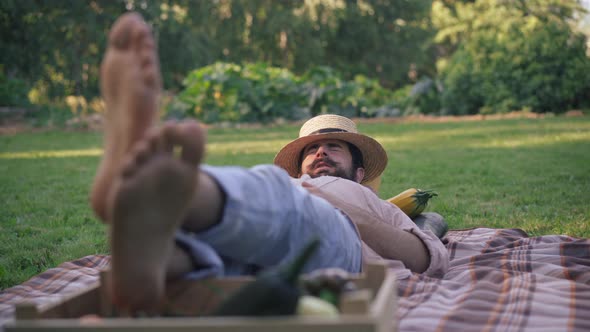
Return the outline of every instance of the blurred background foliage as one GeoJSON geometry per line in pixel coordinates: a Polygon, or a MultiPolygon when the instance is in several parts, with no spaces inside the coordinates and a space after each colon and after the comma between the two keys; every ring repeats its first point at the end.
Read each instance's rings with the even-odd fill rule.
{"type": "Polygon", "coordinates": [[[119,15],[129,10],[139,11],[153,28],[158,44],[165,90],[164,115],[168,117],[196,117],[206,122],[271,122],[279,120],[295,120],[326,112],[358,117],[398,116],[408,114],[454,115],[499,113],[521,111],[562,113],[570,109],[586,109],[590,100],[590,60],[587,53],[588,17],[581,0],[306,0],[210,0],[131,0],[57,1],[3,0],[0,5],[0,106],[26,109],[29,115],[38,118],[78,116],[101,111],[98,86],[99,68],[109,28],[119,15]]]}

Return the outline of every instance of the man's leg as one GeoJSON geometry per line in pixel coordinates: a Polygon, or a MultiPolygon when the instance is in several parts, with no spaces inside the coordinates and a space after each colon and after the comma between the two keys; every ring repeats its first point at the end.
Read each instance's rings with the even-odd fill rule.
{"type": "Polygon", "coordinates": [[[199,171],[198,164],[203,154],[205,135],[202,128],[192,122],[150,130],[157,105],[157,98],[150,95],[159,93],[160,81],[155,47],[146,25],[137,14],[126,14],[116,22],[109,38],[109,47],[101,68],[102,92],[107,103],[106,150],[92,192],[93,207],[102,220],[111,224],[112,276],[112,294],[119,307],[134,311],[157,312],[161,304],[165,279],[181,275],[193,268],[192,262],[186,254],[174,245],[175,233],[180,226],[194,233],[220,253],[236,261],[265,267],[286,262],[303,247],[312,235],[321,237],[324,242],[313,267],[340,266],[354,271],[360,269],[360,241],[349,220],[325,201],[310,194],[303,188],[293,186],[285,172],[272,165],[254,170],[209,168],[206,172],[199,171]],[[177,159],[173,154],[174,145],[182,148],[181,156],[177,159]]]}
{"type": "MultiPolygon", "coordinates": [[[[167,139],[177,140],[182,139],[188,144],[197,144],[201,150],[205,140],[205,134],[199,129],[198,138],[190,137],[191,132],[185,133],[177,130],[171,125],[161,130],[152,128],[155,122],[159,105],[159,96],[161,92],[161,79],[155,42],[147,25],[137,13],[130,13],[124,15],[115,22],[109,34],[108,47],[101,66],[101,92],[106,105],[105,123],[104,154],[94,180],[91,192],[91,204],[95,212],[103,222],[109,223],[108,216],[108,197],[126,159],[134,159],[130,155],[134,149],[146,151],[146,142],[157,142],[162,145],[162,140],[157,140],[162,134],[167,135],[167,139]]],[[[206,197],[196,197],[195,202],[205,205],[212,215],[205,215],[200,208],[203,227],[209,227],[208,222],[218,221],[222,202],[222,192],[212,198],[210,191],[216,189],[215,183],[204,174],[200,174],[202,192],[207,192],[206,197]],[[219,199],[219,203],[212,205],[211,198],[219,199]]]]}
{"type": "Polygon", "coordinates": [[[161,81],[155,44],[148,27],[138,14],[125,14],[114,24],[109,37],[109,44],[101,68],[101,91],[106,104],[105,151],[91,191],[91,205],[101,220],[110,224],[110,240],[112,256],[111,273],[112,297],[120,308],[132,311],[141,310],[149,312],[157,312],[161,304],[165,278],[183,274],[192,269],[192,263],[184,252],[174,246],[174,235],[184,216],[198,182],[196,168],[202,156],[204,140],[203,130],[194,122],[180,125],[168,125],[160,129],[151,129],[158,106],[161,81]],[[178,158],[173,157],[173,149],[175,145],[182,147],[182,155],[178,158]]]}
{"type": "MultiPolygon", "coordinates": [[[[182,227],[197,239],[210,245],[219,255],[232,261],[266,268],[290,262],[311,239],[316,237],[321,240],[320,246],[310,262],[305,266],[304,271],[308,272],[318,268],[339,267],[352,272],[359,272],[361,267],[361,243],[355,228],[351,221],[342,213],[325,200],[310,193],[300,186],[294,184],[285,170],[273,165],[262,165],[249,169],[234,167],[217,167],[203,166],[202,171],[212,177],[224,193],[224,205],[220,220],[207,228],[202,228],[202,216],[199,209],[206,208],[205,203],[195,201],[191,206],[182,227]]],[[[235,269],[227,273],[236,273],[235,269]]]]}

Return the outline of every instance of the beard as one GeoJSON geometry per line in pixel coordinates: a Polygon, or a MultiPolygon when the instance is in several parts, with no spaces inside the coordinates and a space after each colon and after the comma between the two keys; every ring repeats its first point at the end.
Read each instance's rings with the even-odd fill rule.
{"type": "Polygon", "coordinates": [[[352,166],[348,169],[340,166],[341,165],[328,158],[323,158],[321,159],[317,159],[313,161],[307,173],[310,177],[314,178],[322,176],[331,176],[338,177],[353,181],[356,181],[355,173],[352,166]],[[325,169],[320,171],[316,171],[317,165],[320,163],[324,163],[331,167],[331,169],[325,169]]]}

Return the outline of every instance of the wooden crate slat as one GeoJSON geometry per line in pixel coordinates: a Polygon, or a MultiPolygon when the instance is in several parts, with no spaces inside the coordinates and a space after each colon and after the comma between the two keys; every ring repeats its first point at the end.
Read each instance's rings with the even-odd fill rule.
{"type": "Polygon", "coordinates": [[[231,317],[227,318],[171,318],[133,319],[129,318],[109,319],[94,323],[85,323],[75,320],[52,319],[48,320],[29,320],[15,328],[8,326],[6,332],[18,331],[23,332],[45,332],[51,330],[56,330],[72,332],[114,331],[127,332],[143,331],[154,332],[161,332],[168,331],[175,332],[186,331],[203,332],[207,331],[224,332],[272,332],[276,331],[287,332],[305,331],[310,332],[365,332],[375,331],[375,321],[365,316],[348,316],[339,318],[319,317],[254,318],[231,317]]]}
{"type": "Polygon", "coordinates": [[[165,331],[268,332],[272,331],[289,332],[301,331],[310,332],[326,332],[330,331],[349,332],[389,332],[396,331],[395,313],[397,297],[396,281],[395,274],[382,264],[370,264],[365,267],[364,271],[356,282],[360,289],[344,296],[339,317],[294,316],[265,318],[257,317],[219,317],[205,316],[226,296],[236,289],[253,280],[253,277],[240,277],[177,282],[167,285],[167,292],[171,310],[189,317],[141,318],[98,318],[99,316],[106,317],[112,308],[107,289],[109,279],[107,272],[101,273],[98,283],[66,298],[61,303],[41,309],[31,304],[24,304],[16,308],[16,321],[5,326],[5,332],[44,332],[58,330],[77,332],[108,331],[132,332],[141,331],[161,332],[165,331]],[[86,314],[95,314],[94,318],[78,319],[86,314]]]}

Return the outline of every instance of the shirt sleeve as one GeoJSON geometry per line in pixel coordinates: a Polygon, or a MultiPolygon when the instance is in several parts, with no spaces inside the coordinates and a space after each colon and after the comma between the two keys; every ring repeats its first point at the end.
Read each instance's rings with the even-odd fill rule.
{"type": "MultiPolygon", "coordinates": [[[[320,177],[306,181],[311,184],[338,197],[348,203],[367,210],[372,214],[377,216],[381,221],[390,225],[395,228],[407,231],[418,237],[424,244],[430,256],[430,264],[424,274],[433,277],[441,277],[447,272],[449,265],[449,255],[446,248],[437,236],[428,230],[422,231],[416,225],[401,209],[387,201],[381,199],[370,189],[351,181],[345,179],[332,177],[320,177]]],[[[370,246],[372,239],[368,238],[361,239],[370,246]]]]}
{"type": "Polygon", "coordinates": [[[372,200],[376,201],[371,206],[379,205],[379,210],[374,212],[380,215],[383,221],[388,223],[397,228],[410,232],[419,238],[425,245],[430,255],[430,264],[424,274],[433,277],[442,277],[447,272],[449,265],[449,255],[447,249],[439,238],[429,230],[421,230],[403,211],[393,204],[387,201],[381,199],[368,189],[364,193],[367,200],[372,200]]]}

